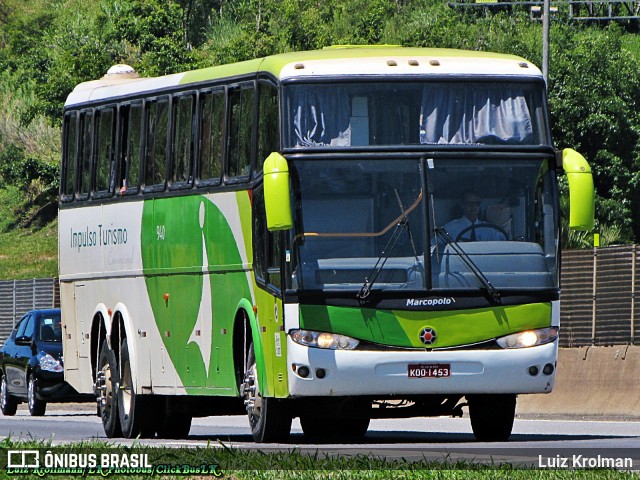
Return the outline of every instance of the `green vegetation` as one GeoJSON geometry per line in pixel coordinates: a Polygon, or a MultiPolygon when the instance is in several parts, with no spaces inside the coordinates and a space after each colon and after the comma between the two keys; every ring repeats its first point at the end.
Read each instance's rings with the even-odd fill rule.
{"type": "MultiPolygon", "coordinates": [[[[320,48],[326,45],[380,43],[487,50],[518,54],[540,65],[542,46],[540,23],[532,21],[527,10],[452,9],[443,0],[101,0],[97,2],[86,0],[6,0],[0,4],[0,232],[0,278],[19,278],[55,275],[55,242],[50,241],[55,228],[61,116],[64,99],[78,82],[101,77],[114,63],[128,63],[143,75],[157,75],[288,51],[320,48]],[[17,244],[39,253],[46,261],[31,257],[23,250],[11,250],[8,246],[17,244]]],[[[552,21],[549,93],[554,133],[558,147],[572,147],[584,154],[594,169],[598,194],[597,217],[603,241],[613,243],[640,242],[640,202],[640,43],[636,23],[587,25],[569,19],[566,5],[562,5],[552,21]]],[[[565,245],[589,246],[589,237],[566,236],[565,245]]]]}
{"type": "MultiPolygon", "coordinates": [[[[598,479],[609,480],[633,478],[635,474],[609,470],[579,470],[525,469],[506,463],[474,463],[462,460],[443,459],[439,461],[424,460],[412,461],[386,459],[372,455],[359,454],[353,455],[329,455],[319,452],[306,453],[295,450],[288,452],[265,452],[231,448],[224,445],[190,448],[162,448],[142,446],[122,447],[104,442],[78,443],[55,447],[47,441],[23,442],[0,438],[0,450],[14,449],[39,449],[42,459],[47,451],[52,455],[69,454],[96,454],[98,459],[103,452],[123,454],[146,454],[149,464],[153,466],[164,465],[185,466],[217,465],[222,478],[239,480],[260,479],[338,479],[342,480],[359,479],[438,479],[442,480],[475,479],[481,480],[490,479],[598,479]]],[[[161,474],[152,478],[176,479],[215,478],[214,476],[192,475],[167,475],[161,474]]],[[[105,477],[116,480],[133,477],[129,475],[112,473],[107,475],[89,474],[85,478],[105,477]]],[[[6,458],[3,454],[0,458],[0,480],[8,478],[5,466],[6,458]]],[[[61,480],[65,480],[78,477],[73,475],[54,475],[61,480]]],[[[142,474],[134,478],[145,478],[142,474]]]]}

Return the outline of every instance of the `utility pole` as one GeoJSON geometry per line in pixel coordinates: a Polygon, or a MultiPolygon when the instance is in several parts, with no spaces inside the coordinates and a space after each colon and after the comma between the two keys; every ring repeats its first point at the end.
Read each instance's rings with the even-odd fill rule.
{"type": "Polygon", "coordinates": [[[543,43],[542,52],[542,70],[543,76],[545,83],[548,87],[549,63],[549,43],[550,21],[550,0],[544,0],[543,8],[542,23],[542,45],[543,43]]]}

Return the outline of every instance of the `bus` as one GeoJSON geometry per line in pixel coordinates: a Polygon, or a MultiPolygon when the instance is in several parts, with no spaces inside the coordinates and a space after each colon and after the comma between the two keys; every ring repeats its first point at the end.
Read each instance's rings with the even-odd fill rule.
{"type": "Polygon", "coordinates": [[[544,79],[536,66],[517,56],[453,50],[386,46],[337,46],[315,51],[289,53],[154,78],[141,78],[130,66],[116,65],[102,78],[77,85],[65,103],[59,208],[59,251],[65,378],[78,392],[94,394],[107,437],[186,438],[194,416],[246,414],[256,442],[286,442],[296,417],[305,435],[314,438],[365,436],[371,419],[461,415],[466,407],[476,439],[505,441],[511,434],[518,394],[550,393],[554,384],[558,353],[560,244],[559,174],[566,175],[570,198],[569,227],[585,230],[593,229],[594,191],[590,166],[577,151],[553,147],[544,79]],[[460,229],[467,206],[477,217],[460,229]]]}

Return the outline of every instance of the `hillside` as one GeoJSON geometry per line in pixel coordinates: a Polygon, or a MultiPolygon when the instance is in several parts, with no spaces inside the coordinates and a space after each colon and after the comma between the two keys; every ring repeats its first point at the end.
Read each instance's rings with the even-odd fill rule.
{"type": "MultiPolygon", "coordinates": [[[[314,49],[334,44],[391,44],[487,50],[520,55],[540,65],[542,48],[540,23],[531,20],[527,9],[507,11],[454,10],[441,0],[101,0],[35,0],[28,2],[9,0],[0,3],[0,227],[0,279],[42,277],[56,275],[56,203],[62,104],[76,83],[101,77],[112,64],[128,63],[144,76],[154,76],[286,51],[314,49]]],[[[582,152],[593,166],[598,194],[597,215],[599,230],[609,232],[608,243],[640,242],[640,205],[640,47],[636,23],[587,25],[569,19],[567,4],[562,4],[552,23],[549,95],[556,146],[574,148],[582,152]]],[[[573,246],[588,246],[591,239],[587,236],[567,240],[573,246]]]]}

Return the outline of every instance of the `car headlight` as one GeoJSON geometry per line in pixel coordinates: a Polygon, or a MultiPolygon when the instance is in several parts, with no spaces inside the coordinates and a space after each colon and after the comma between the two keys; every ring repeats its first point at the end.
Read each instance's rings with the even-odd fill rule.
{"type": "Polygon", "coordinates": [[[559,331],[558,327],[550,327],[542,329],[529,330],[509,335],[495,339],[500,347],[507,349],[526,348],[546,344],[555,341],[558,337],[559,331]]]}
{"type": "Polygon", "coordinates": [[[318,348],[336,350],[352,350],[356,348],[359,343],[359,341],[353,338],[343,335],[305,330],[293,330],[289,333],[293,341],[301,345],[318,348]]]}
{"type": "Polygon", "coordinates": [[[40,367],[43,370],[53,372],[63,372],[63,367],[60,361],[56,359],[49,354],[45,354],[40,357],[39,361],[40,367]]]}

